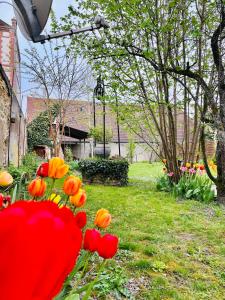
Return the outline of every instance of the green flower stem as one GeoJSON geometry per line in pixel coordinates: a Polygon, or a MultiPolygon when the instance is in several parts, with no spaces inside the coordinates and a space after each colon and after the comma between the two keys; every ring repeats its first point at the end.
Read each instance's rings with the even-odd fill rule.
{"type": "Polygon", "coordinates": [[[84,300],[88,300],[90,296],[94,285],[98,280],[100,275],[106,264],[107,260],[104,260],[101,264],[99,268],[98,273],[96,277],[90,284],[88,288],[86,293],[82,299],[84,300]]]}
{"type": "Polygon", "coordinates": [[[70,196],[68,195],[65,202],[65,206],[66,206],[69,200],[70,196]]]}
{"type": "Polygon", "coordinates": [[[55,185],[55,178],[52,178],[52,182],[49,192],[48,198],[50,198],[51,195],[54,187],[55,185]]]}
{"type": "Polygon", "coordinates": [[[87,254],[84,260],[84,266],[80,275],[78,279],[75,283],[72,290],[76,289],[78,286],[80,282],[84,276],[86,270],[90,259],[93,253],[89,252],[87,252],[87,254]]]}

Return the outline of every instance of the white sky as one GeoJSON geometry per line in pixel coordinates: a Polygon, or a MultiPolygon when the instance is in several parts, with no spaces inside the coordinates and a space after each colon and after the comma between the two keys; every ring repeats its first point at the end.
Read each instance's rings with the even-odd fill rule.
{"type": "MultiPolygon", "coordinates": [[[[76,2],[73,0],[53,0],[53,4],[52,9],[53,9],[55,13],[57,18],[63,16],[67,13],[67,9],[68,5],[73,4],[76,2]]],[[[1,0],[0,1],[0,19],[1,19],[6,22],[6,23],[11,24],[11,20],[14,16],[13,6],[9,5],[10,4],[1,3],[1,0]]],[[[23,54],[24,50],[24,49],[29,48],[29,43],[36,47],[42,51],[42,47],[43,47],[40,43],[36,44],[34,44],[31,42],[26,40],[22,35],[18,28],[18,40],[21,54],[22,52],[23,54]]],[[[28,82],[24,81],[22,83],[22,91],[26,90],[28,89],[30,84],[28,82]]],[[[25,111],[26,105],[26,93],[24,93],[24,97],[23,102],[24,103],[23,108],[25,111]]],[[[47,23],[46,30],[47,28],[48,30],[49,26],[47,23]]],[[[4,0],[6,1],[11,3],[11,1],[9,0],[4,0]]]]}

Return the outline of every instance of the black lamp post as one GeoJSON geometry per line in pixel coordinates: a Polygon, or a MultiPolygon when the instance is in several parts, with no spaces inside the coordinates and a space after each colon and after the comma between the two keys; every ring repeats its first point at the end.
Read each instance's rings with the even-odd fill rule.
{"type": "Polygon", "coordinates": [[[104,160],[106,157],[106,128],[105,124],[106,120],[106,112],[104,94],[105,96],[105,88],[104,81],[101,77],[101,74],[97,79],[97,84],[95,88],[94,89],[93,101],[94,119],[94,127],[96,127],[96,114],[95,101],[95,97],[102,102],[103,106],[103,136],[104,154],[104,160]]]}
{"type": "Polygon", "coordinates": [[[119,109],[118,100],[118,96],[116,90],[114,90],[116,101],[116,106],[117,122],[117,131],[118,139],[118,143],[119,157],[121,157],[121,152],[120,137],[120,132],[119,117],[119,109]]]}

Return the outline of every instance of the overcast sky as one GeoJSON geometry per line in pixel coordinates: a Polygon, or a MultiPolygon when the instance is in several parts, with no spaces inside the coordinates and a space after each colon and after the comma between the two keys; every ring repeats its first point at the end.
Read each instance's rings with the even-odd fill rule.
{"type": "MultiPolygon", "coordinates": [[[[72,0],[53,0],[53,5],[52,7],[55,12],[57,18],[58,18],[66,14],[68,5],[72,4],[76,1],[72,0]]],[[[11,20],[14,16],[14,12],[12,6],[8,5],[10,4],[1,3],[1,0],[0,1],[0,19],[1,19],[6,22],[6,23],[11,24],[11,20]]],[[[24,49],[29,48],[29,43],[33,46],[37,47],[41,52],[43,46],[40,44],[33,44],[33,43],[26,40],[22,35],[18,28],[18,38],[20,50],[21,53],[23,53],[24,49]]],[[[22,87],[22,91],[26,91],[29,87],[29,83],[23,80],[22,87]]],[[[24,105],[24,109],[25,111],[26,103],[25,99],[27,94],[27,93],[24,93],[24,97],[25,97],[23,101],[24,105]]],[[[47,24],[46,28],[48,29],[49,25],[47,24]]],[[[11,1],[5,0],[11,3],[11,1]]]]}

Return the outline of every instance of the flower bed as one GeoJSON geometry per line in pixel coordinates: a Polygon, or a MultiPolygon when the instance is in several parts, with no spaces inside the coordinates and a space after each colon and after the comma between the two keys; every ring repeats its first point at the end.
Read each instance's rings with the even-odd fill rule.
{"type": "MultiPolygon", "coordinates": [[[[163,170],[165,175],[159,178],[157,182],[157,189],[163,191],[169,192],[173,192],[178,198],[187,199],[194,199],[203,202],[209,202],[214,200],[216,194],[213,185],[212,181],[206,176],[205,169],[204,165],[199,163],[190,163],[182,164],[179,169],[180,177],[179,181],[177,183],[173,181],[174,172],[168,170],[168,164],[166,160],[163,160],[164,166],[163,170]]],[[[215,172],[217,168],[213,162],[209,162],[210,169],[215,172]]]]}

